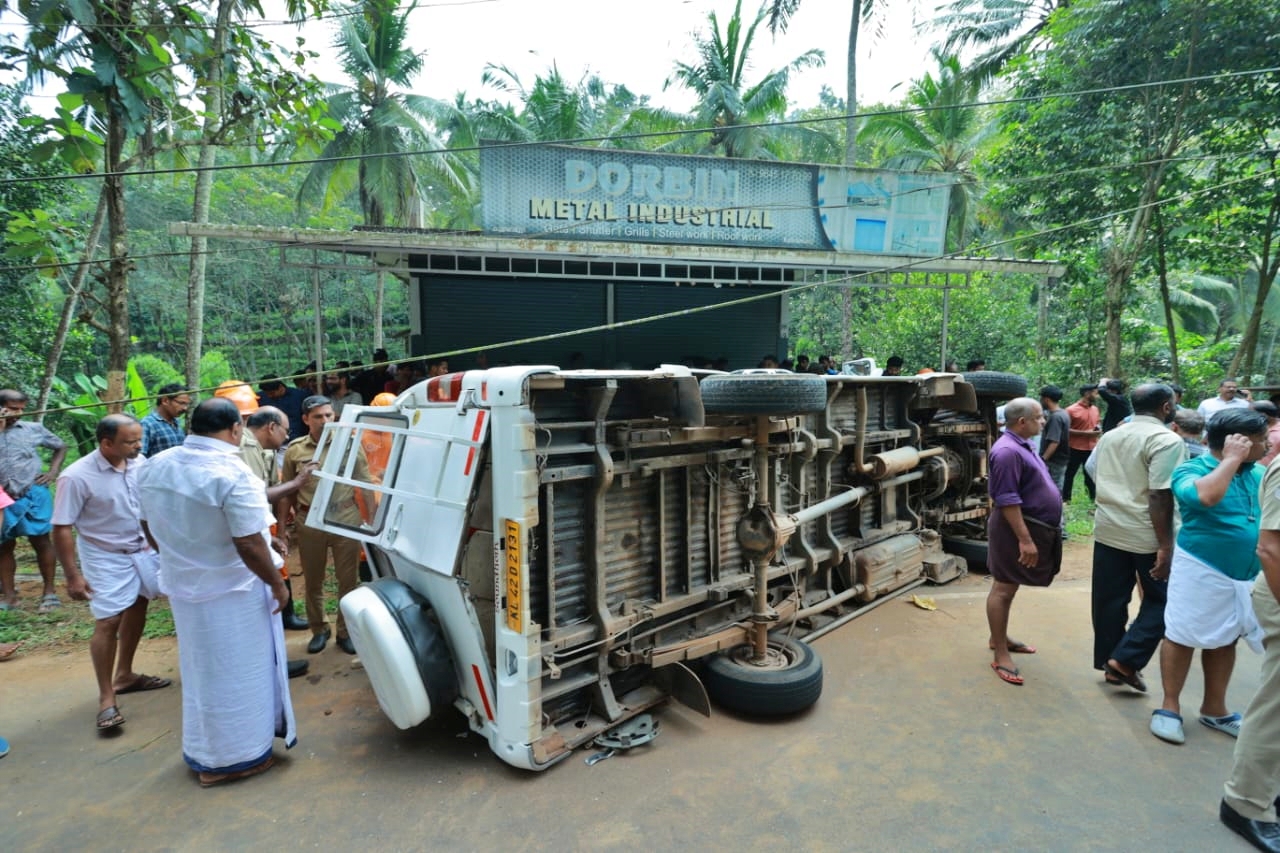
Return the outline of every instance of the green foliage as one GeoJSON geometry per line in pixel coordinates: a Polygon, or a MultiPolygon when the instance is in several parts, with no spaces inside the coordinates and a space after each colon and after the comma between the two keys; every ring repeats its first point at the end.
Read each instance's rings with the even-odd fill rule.
{"type": "Polygon", "coordinates": [[[440,102],[397,90],[411,84],[423,67],[422,53],[410,47],[408,19],[416,3],[400,9],[396,0],[363,0],[343,7],[344,15],[334,46],[351,86],[330,86],[326,110],[337,126],[317,153],[312,145],[296,149],[308,156],[318,153],[297,193],[299,209],[315,204],[324,212],[353,194],[358,197],[366,226],[420,226],[420,205],[432,184],[459,191],[467,184],[460,163],[449,153],[428,122],[440,112],[440,102]]]}
{"type": "Polygon", "coordinates": [[[693,62],[677,62],[672,76],[665,85],[678,84],[692,91],[699,98],[690,125],[710,129],[707,133],[683,136],[676,147],[682,150],[696,149],[697,153],[750,158],[777,159],[779,140],[808,136],[809,145],[825,141],[832,150],[830,137],[821,131],[798,125],[768,124],[785,116],[787,105],[786,91],[792,73],[825,64],[825,55],[818,49],[809,50],[755,82],[748,82],[749,59],[758,29],[770,13],[763,4],[751,21],[742,17],[741,0],[736,0],[733,12],[723,27],[714,11],[708,13],[709,32],[694,35],[694,48],[699,57],[693,62]]]}
{"type": "Polygon", "coordinates": [[[975,106],[979,93],[979,85],[963,73],[958,57],[941,55],[935,51],[934,58],[938,66],[936,80],[931,72],[913,83],[905,102],[918,111],[896,111],[868,117],[859,134],[859,143],[878,142],[883,146],[881,167],[910,171],[941,172],[954,177],[950,192],[947,251],[956,251],[967,245],[972,235],[972,211],[976,207],[979,195],[975,161],[994,133],[996,128],[987,109],[975,106]]]}
{"type": "Polygon", "coordinates": [[[76,373],[70,382],[60,378],[54,379],[49,400],[49,408],[66,410],[52,412],[47,418],[47,426],[56,432],[70,434],[79,456],[92,452],[96,445],[94,434],[97,423],[106,412],[106,407],[101,403],[107,389],[106,380],[100,376],[89,377],[83,373],[76,373]]]}

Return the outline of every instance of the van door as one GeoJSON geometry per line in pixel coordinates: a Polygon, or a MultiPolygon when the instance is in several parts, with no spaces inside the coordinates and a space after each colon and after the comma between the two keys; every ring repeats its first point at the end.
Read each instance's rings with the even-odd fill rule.
{"type": "Polygon", "coordinates": [[[356,409],[350,416],[346,410],[342,422],[327,425],[317,455],[323,462],[308,524],[377,546],[427,570],[448,575],[455,574],[465,528],[467,509],[483,466],[490,411],[468,403],[479,395],[468,395],[464,404],[452,402],[394,409],[356,409]],[[351,514],[341,509],[352,495],[362,509],[359,525],[353,524],[351,514]]]}

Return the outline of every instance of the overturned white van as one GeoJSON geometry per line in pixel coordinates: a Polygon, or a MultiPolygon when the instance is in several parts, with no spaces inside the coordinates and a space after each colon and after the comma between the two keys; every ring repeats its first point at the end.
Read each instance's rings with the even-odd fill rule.
{"type": "Polygon", "coordinates": [[[564,371],[546,365],[469,371],[429,379],[382,408],[348,406],[323,437],[330,449],[308,523],[364,542],[376,579],[341,600],[349,629],[382,709],[402,729],[456,707],[504,762],[540,770],[670,697],[708,714],[712,701],[743,714],[787,715],[812,706],[822,690],[822,664],[803,638],[830,629],[884,595],[924,582],[950,581],[966,571],[965,559],[943,550],[944,535],[978,555],[987,512],[986,455],[994,435],[994,402],[1025,392],[1025,382],[1006,374],[881,377],[697,373],[676,365],[649,371],[564,371]],[[367,516],[359,528],[333,523],[324,509],[346,489],[361,490],[367,516]],[[375,482],[354,480],[356,456],[367,456],[375,482]]]}

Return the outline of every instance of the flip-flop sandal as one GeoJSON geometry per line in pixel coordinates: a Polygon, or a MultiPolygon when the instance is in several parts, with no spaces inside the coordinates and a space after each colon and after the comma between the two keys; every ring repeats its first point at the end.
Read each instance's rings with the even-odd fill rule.
{"type": "Polygon", "coordinates": [[[97,716],[96,725],[97,730],[101,732],[119,727],[125,723],[125,719],[121,714],[117,706],[113,705],[99,712],[97,716]]]}
{"type": "Polygon", "coordinates": [[[1147,685],[1140,675],[1136,670],[1131,674],[1125,674],[1109,664],[1104,664],[1104,673],[1108,683],[1117,685],[1122,683],[1142,693],[1147,693],[1147,685]]]}
{"type": "Polygon", "coordinates": [[[1238,738],[1242,721],[1242,715],[1238,712],[1222,717],[1200,716],[1199,721],[1205,726],[1210,728],[1238,738]]]}
{"type": "Polygon", "coordinates": [[[993,670],[1000,679],[1005,682],[1014,685],[1022,685],[1024,682],[1019,670],[1015,668],[1011,669],[1000,665],[993,661],[990,665],[993,670]]]}
{"type": "Polygon", "coordinates": [[[38,608],[38,613],[45,614],[61,608],[61,602],[56,594],[50,594],[42,597],[41,602],[38,608]]]}
{"type": "Polygon", "coordinates": [[[131,684],[123,688],[118,688],[114,691],[117,695],[161,689],[170,686],[172,682],[170,679],[143,674],[139,674],[138,678],[131,684]]]}
{"type": "MultiPolygon", "coordinates": [[[[1009,640],[1007,643],[1008,652],[1016,654],[1037,654],[1037,648],[1025,643],[1009,640]]],[[[994,651],[994,644],[989,642],[989,649],[994,651]]]]}

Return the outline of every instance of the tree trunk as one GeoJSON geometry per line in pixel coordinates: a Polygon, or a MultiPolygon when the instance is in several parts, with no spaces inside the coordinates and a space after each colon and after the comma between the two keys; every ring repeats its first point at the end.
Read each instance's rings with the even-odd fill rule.
{"type": "Polygon", "coordinates": [[[1118,377],[1121,373],[1121,321],[1123,310],[1124,293],[1127,277],[1121,270],[1113,268],[1108,263],[1105,303],[1105,324],[1104,341],[1105,367],[1108,377],[1118,377]]]}
{"type": "Polygon", "coordinates": [[[1171,362],[1171,378],[1174,383],[1180,383],[1180,373],[1176,329],[1171,302],[1167,271],[1166,246],[1167,235],[1157,213],[1155,233],[1157,244],[1157,269],[1171,362]]]}
{"type": "Polygon", "coordinates": [[[126,395],[126,375],[131,344],[129,323],[128,282],[129,266],[125,193],[123,176],[120,171],[127,132],[125,117],[118,112],[122,106],[109,110],[106,121],[105,172],[104,181],[109,239],[109,258],[106,288],[109,340],[106,399],[110,413],[121,412],[126,395]]]}
{"type": "Polygon", "coordinates": [[[1037,356],[1042,362],[1049,357],[1048,322],[1048,291],[1049,279],[1043,279],[1038,286],[1037,325],[1037,356]]]}
{"type": "Polygon", "coordinates": [[[846,133],[845,162],[846,167],[852,167],[856,164],[857,141],[857,122],[856,118],[857,106],[857,48],[864,0],[853,0],[847,56],[846,94],[846,110],[845,129],[846,133]]]}
{"type": "MultiPolygon", "coordinates": [[[[1252,382],[1257,346],[1267,299],[1280,269],[1280,251],[1276,250],[1275,240],[1280,230],[1280,188],[1273,194],[1268,212],[1266,225],[1262,230],[1262,246],[1257,258],[1258,284],[1250,316],[1240,345],[1232,362],[1228,375],[1240,377],[1244,383],[1252,382]]],[[[1272,165],[1274,170],[1275,162],[1273,157],[1272,165]]]]}
{"type": "MultiPolygon", "coordinates": [[[[194,191],[192,220],[199,225],[209,221],[216,137],[221,130],[223,107],[224,59],[230,16],[236,4],[233,0],[219,0],[217,20],[213,36],[212,55],[203,68],[206,88],[204,98],[205,110],[194,191]]],[[[194,237],[191,244],[187,288],[188,322],[186,332],[185,380],[188,389],[198,389],[200,385],[200,365],[202,357],[208,238],[194,237]]]]}
{"type": "MultiPolygon", "coordinates": [[[[50,392],[71,327],[90,267],[90,262],[97,249],[106,217],[106,196],[105,192],[100,193],[93,223],[85,238],[85,246],[79,263],[71,280],[61,312],[57,329],[46,359],[45,369],[42,375],[36,402],[36,410],[42,413],[47,407],[50,392]]],[[[43,414],[39,414],[36,419],[43,422],[43,414]]]]}
{"type": "Polygon", "coordinates": [[[1166,163],[1177,151],[1177,142],[1170,142],[1160,163],[1148,171],[1141,194],[1123,233],[1113,235],[1113,244],[1105,253],[1104,268],[1107,273],[1105,351],[1106,369],[1109,377],[1121,377],[1121,323],[1125,298],[1131,276],[1142,250],[1155,206],[1158,200],[1166,163]]]}

